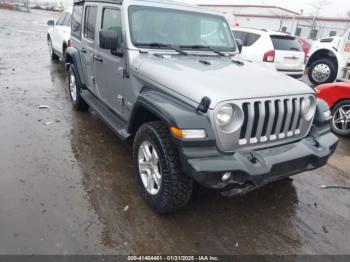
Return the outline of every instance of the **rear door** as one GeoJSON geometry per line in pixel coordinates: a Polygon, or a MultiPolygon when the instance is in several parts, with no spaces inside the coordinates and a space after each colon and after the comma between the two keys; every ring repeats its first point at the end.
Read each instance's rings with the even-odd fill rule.
{"type": "Polygon", "coordinates": [[[97,5],[85,5],[84,11],[83,22],[83,27],[81,41],[81,49],[80,49],[82,57],[84,74],[85,74],[88,88],[96,95],[98,95],[96,88],[94,71],[93,70],[94,55],[96,35],[95,33],[97,16],[97,5]]]}
{"type": "Polygon", "coordinates": [[[240,39],[242,41],[243,45],[241,53],[242,58],[255,61],[258,62],[262,62],[261,55],[262,51],[261,47],[257,46],[256,45],[257,41],[261,38],[261,35],[254,33],[235,30],[233,30],[234,35],[236,39],[240,39]]]}
{"type": "Polygon", "coordinates": [[[305,59],[305,55],[300,44],[296,38],[292,36],[286,35],[270,35],[275,51],[275,66],[277,70],[286,72],[303,71],[305,67],[304,64],[305,59]]]}

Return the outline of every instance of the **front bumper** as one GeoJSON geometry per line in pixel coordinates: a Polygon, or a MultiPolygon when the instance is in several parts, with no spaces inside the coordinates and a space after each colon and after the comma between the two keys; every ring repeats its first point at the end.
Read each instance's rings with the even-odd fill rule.
{"type": "MultiPolygon", "coordinates": [[[[181,155],[182,162],[185,172],[191,176],[197,182],[206,187],[218,190],[224,195],[231,196],[245,193],[271,182],[306,171],[315,169],[325,165],[337,146],[338,138],[328,130],[320,134],[317,130],[317,136],[311,134],[307,137],[299,141],[292,143],[260,150],[244,151],[228,155],[219,153],[216,155],[213,153],[208,157],[203,156],[197,158],[188,158],[188,155],[194,154],[183,151],[181,155]],[[227,172],[232,172],[231,178],[225,182],[221,181],[222,175],[227,172]]],[[[205,150],[201,150],[203,155],[205,150]]]]}

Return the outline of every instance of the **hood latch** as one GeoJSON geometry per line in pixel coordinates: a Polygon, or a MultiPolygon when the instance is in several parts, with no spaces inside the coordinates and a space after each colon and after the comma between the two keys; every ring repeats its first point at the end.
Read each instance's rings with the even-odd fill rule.
{"type": "Polygon", "coordinates": [[[197,111],[199,111],[203,113],[207,113],[208,110],[210,106],[211,100],[207,97],[203,97],[199,105],[196,110],[197,111]]]}

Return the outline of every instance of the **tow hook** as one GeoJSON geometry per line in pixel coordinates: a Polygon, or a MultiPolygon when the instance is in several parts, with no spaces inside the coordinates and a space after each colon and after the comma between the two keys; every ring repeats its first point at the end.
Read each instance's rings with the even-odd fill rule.
{"type": "Polygon", "coordinates": [[[253,152],[252,152],[248,154],[247,158],[251,163],[255,165],[256,163],[257,165],[258,159],[254,154],[253,152]]]}
{"type": "Polygon", "coordinates": [[[319,142],[315,139],[313,141],[313,146],[316,148],[320,148],[321,147],[319,142]]]}

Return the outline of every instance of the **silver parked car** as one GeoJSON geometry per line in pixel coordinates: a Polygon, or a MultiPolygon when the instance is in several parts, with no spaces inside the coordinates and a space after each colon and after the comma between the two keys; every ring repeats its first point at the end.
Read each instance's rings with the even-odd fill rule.
{"type": "Polygon", "coordinates": [[[338,138],[330,132],[329,122],[330,118],[329,109],[325,103],[316,99],[314,91],[307,85],[239,57],[239,49],[227,21],[220,13],[181,3],[152,0],[83,0],[75,2],[72,15],[71,39],[73,45],[66,50],[66,58],[71,99],[75,110],[85,110],[90,106],[122,140],[133,139],[133,154],[135,174],[139,189],[146,202],[157,212],[161,213],[173,211],[186,205],[190,198],[194,181],[228,196],[246,193],[267,183],[325,165],[336,147],[338,138]]]}

